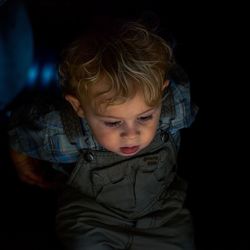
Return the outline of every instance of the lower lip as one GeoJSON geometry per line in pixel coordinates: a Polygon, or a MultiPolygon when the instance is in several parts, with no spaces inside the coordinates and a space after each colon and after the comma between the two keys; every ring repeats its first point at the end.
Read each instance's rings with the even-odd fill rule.
{"type": "Polygon", "coordinates": [[[137,152],[139,148],[139,146],[135,146],[133,147],[121,147],[120,150],[123,154],[129,155],[133,154],[137,152]]]}

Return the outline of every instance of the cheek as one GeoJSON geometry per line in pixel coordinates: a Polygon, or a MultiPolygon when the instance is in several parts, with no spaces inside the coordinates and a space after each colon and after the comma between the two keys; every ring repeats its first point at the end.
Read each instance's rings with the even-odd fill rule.
{"type": "Polygon", "coordinates": [[[148,140],[152,140],[152,139],[155,135],[156,131],[156,127],[155,126],[151,126],[153,127],[150,127],[146,130],[145,130],[143,134],[145,139],[148,141],[148,140]]]}
{"type": "Polygon", "coordinates": [[[94,134],[96,139],[100,144],[104,146],[106,145],[110,145],[115,143],[116,141],[117,143],[118,136],[116,132],[112,131],[108,130],[110,129],[105,129],[101,128],[103,129],[96,130],[94,134]]]}
{"type": "Polygon", "coordinates": [[[158,125],[158,121],[157,123],[156,121],[152,123],[143,130],[143,134],[145,139],[148,140],[153,140],[151,139],[155,136],[158,125]]]}

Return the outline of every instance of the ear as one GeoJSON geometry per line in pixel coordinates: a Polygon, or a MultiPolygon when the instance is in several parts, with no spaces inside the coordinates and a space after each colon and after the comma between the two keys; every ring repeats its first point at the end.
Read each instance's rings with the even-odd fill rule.
{"type": "Polygon", "coordinates": [[[162,89],[163,90],[168,86],[170,81],[169,80],[165,80],[163,84],[162,89]]]}
{"type": "Polygon", "coordinates": [[[71,95],[65,95],[65,99],[69,102],[79,117],[83,118],[84,116],[84,112],[82,108],[79,100],[75,97],[71,95]]]}

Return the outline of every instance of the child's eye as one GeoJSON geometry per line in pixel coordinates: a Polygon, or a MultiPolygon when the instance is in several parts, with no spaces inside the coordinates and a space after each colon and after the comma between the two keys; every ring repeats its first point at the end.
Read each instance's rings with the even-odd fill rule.
{"type": "Polygon", "coordinates": [[[153,117],[153,115],[149,115],[147,116],[143,116],[138,118],[139,121],[142,122],[146,122],[152,119],[153,117]]]}
{"type": "Polygon", "coordinates": [[[104,122],[105,126],[110,127],[119,127],[121,123],[121,121],[117,121],[115,122],[104,122]]]}

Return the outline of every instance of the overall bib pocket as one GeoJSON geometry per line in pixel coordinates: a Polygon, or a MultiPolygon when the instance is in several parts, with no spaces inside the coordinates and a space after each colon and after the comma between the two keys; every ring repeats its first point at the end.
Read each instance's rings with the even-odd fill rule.
{"type": "Polygon", "coordinates": [[[169,140],[167,142],[159,139],[151,144],[146,150],[142,151],[137,155],[133,157],[123,157],[107,151],[88,151],[82,152],[79,160],[67,184],[76,189],[86,196],[90,198],[94,201],[102,205],[123,213],[136,214],[141,214],[148,210],[156,203],[159,198],[166,190],[173,178],[176,163],[175,153],[172,144],[169,140]]]}

